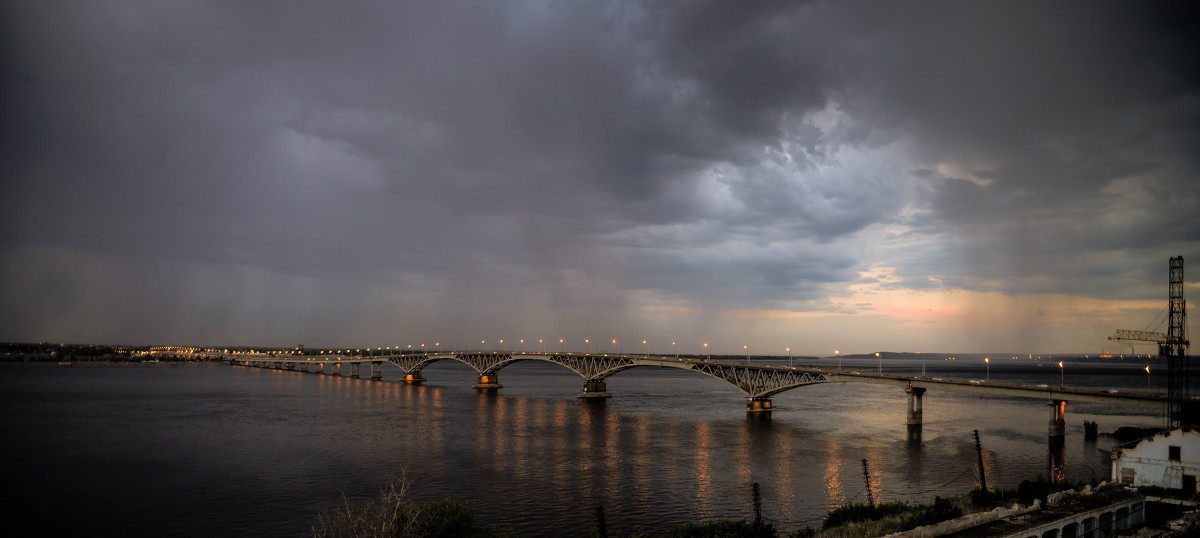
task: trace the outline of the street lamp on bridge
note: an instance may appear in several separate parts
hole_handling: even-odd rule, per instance
[[[708,353],[708,349],[709,345],[706,341],[703,345],[703,347],[704,347],[707,359],[705,360],[711,360],[711,355],[712,354]]]
[[[793,363],[792,358],[790,347],[787,347],[786,350],[788,355],[789,363],[789,367],[793,367]]]
[[[986,357],[985,358],[985,366],[986,370],[985,379],[986,382],[990,382],[990,358]]]
[[[614,346],[616,355],[617,354],[619,354],[619,344],[617,340],[613,338],[612,342]]]
[[[746,364],[749,364],[749,360],[748,345],[744,345],[743,347],[745,352],[745,360]]]
[[[645,351],[647,358],[650,353],[649,348],[647,341],[648,340],[643,340],[643,344],[645,348]]]
[[[876,352],[875,354],[877,358],[878,364],[878,373],[882,374],[882,367],[881,356],[879,352]]]

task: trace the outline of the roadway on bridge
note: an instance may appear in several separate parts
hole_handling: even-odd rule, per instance
[[[366,356],[270,356],[264,355],[239,357],[234,360],[309,363],[355,363],[386,362],[393,358],[411,358],[415,355],[436,359],[455,360],[458,356],[505,355],[514,359],[543,360],[562,356],[633,359],[642,364],[689,368],[679,363],[694,365],[714,365],[750,369],[805,372],[823,376],[829,382],[866,383],[940,390],[952,390],[970,393],[1135,406],[1160,409],[1167,401],[1164,395],[1143,392],[1080,388],[1063,386],[1035,385],[974,380],[916,377],[893,374],[864,372],[851,369],[827,368],[809,365],[781,366],[687,357],[681,358],[667,355],[512,352],[439,352]]]

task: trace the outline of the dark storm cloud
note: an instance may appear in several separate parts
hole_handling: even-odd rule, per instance
[[[1112,278],[1087,279],[1086,262],[1117,264],[1155,262],[1146,282],[1161,282],[1161,258],[1196,245],[1198,227],[1195,215],[1196,153],[1183,149],[1195,145],[1200,82],[1195,39],[1200,25],[1195,4],[1098,3],[1083,11],[1064,5],[971,4],[938,4],[936,9],[897,9],[847,20],[849,24],[875,19],[869,30],[887,44],[862,58],[871,93],[861,101],[881,128],[911,133],[924,164],[959,164],[951,174],[970,173],[971,179],[921,170],[918,175],[929,180],[936,227],[957,230],[963,239],[961,271],[985,279],[1008,278],[1011,292],[1071,292],[1105,296],[1112,293]],[[1022,277],[1054,276],[1038,285],[1023,284]]]
[[[466,303],[491,302],[480,317],[524,296],[555,309],[607,304],[616,312],[643,292],[703,308],[811,308],[871,265],[895,266],[906,287],[935,287],[929,276],[969,289],[1135,296],[1139,292],[1107,290],[1117,277],[1102,270],[1079,272],[1079,263],[1124,265],[1194,247],[1200,232],[1194,191],[1200,123],[1200,81],[1195,4],[878,3],[714,2],[584,3],[409,2],[400,4],[51,2],[5,4],[0,15],[3,45],[0,166],[5,207],[0,238],[7,265],[28,254],[100,268],[146,263],[140,278],[118,284],[157,290],[178,308],[201,304],[220,286],[241,290],[277,274],[276,293],[314,287],[291,307],[316,308],[337,297],[388,296],[369,289],[406,289],[444,317],[470,316]],[[161,262],[212,264],[224,277],[181,277]],[[84,287],[87,277],[62,274],[54,278]],[[25,302],[31,296],[12,287],[5,296]]]

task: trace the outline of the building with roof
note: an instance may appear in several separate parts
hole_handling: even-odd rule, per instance
[[[1197,478],[1200,474],[1200,431],[1190,425],[1182,428],[1162,432],[1112,449],[1112,482],[1137,487],[1154,486],[1180,490],[1188,494],[1195,494],[1197,490]]]

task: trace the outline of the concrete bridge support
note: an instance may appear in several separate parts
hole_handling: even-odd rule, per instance
[[[585,381],[583,391],[577,395],[577,398],[588,399],[600,399],[611,398],[611,394],[606,391],[606,381]]]
[[[300,369],[300,371],[304,373],[308,373],[309,371],[309,364],[307,363],[302,363]]]
[[[472,386],[472,388],[480,389],[484,390],[499,389],[503,387],[498,381],[498,376],[495,374],[481,374],[479,377],[478,383]]]
[[[382,380],[382,362],[371,362],[371,380]]]
[[[287,370],[291,371],[295,371],[295,366],[296,366],[295,362],[289,362],[285,363]]]
[[[1065,410],[1066,400],[1049,400],[1048,403],[1052,408],[1052,415],[1048,425],[1048,435],[1052,438],[1056,437],[1060,438],[1065,436]]]
[[[747,401],[747,413],[770,413],[772,409],[772,404],[770,399],[766,397],[757,397]]]
[[[324,369],[324,363],[319,363],[317,364],[316,373],[319,374],[325,374]]]
[[[923,423],[923,395],[927,389],[919,387],[912,387],[911,385],[905,390],[909,395],[908,401],[907,422],[908,426],[921,426]]]
[[[410,384],[418,384],[426,380],[418,373],[415,374],[411,373],[407,373],[403,379],[404,382]]]
[[[351,363],[351,377],[356,378],[360,377],[360,363]]]

